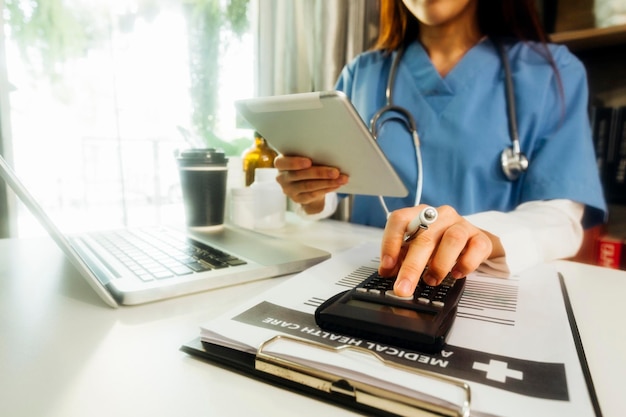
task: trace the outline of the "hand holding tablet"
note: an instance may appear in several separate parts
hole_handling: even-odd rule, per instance
[[[344,193],[398,197],[406,196],[408,191],[348,99],[342,92],[329,91],[254,98],[236,101],[235,105],[240,114],[277,150],[283,155],[308,157],[316,165],[336,168],[349,177],[349,182],[337,190]]]

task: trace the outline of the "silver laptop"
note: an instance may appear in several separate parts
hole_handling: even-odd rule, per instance
[[[105,302],[112,307],[145,303],[188,294],[301,271],[330,257],[330,253],[297,243],[226,225],[218,230],[207,232],[194,232],[163,227],[143,228],[84,233],[79,235],[66,235],[56,226],[0,154],[0,175],[47,231],[82,275]]]

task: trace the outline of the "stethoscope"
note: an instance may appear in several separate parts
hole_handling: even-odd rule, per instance
[[[508,180],[515,181],[527,170],[530,161],[521,150],[518,133],[513,81],[509,61],[504,47],[501,42],[495,42],[505,71],[505,87],[509,133],[512,145],[503,150],[500,160],[503,173]],[[401,46],[393,60],[385,92],[386,104],[374,114],[370,121],[370,130],[374,138],[377,138],[380,117],[387,113],[396,113],[396,115],[384,120],[382,124],[389,120],[401,120],[411,134],[416,152],[417,174],[416,196],[414,205],[416,206],[420,204],[423,185],[422,157],[420,148],[419,137],[415,120],[406,108],[393,104],[393,90],[399,64],[405,49]],[[388,218],[390,212],[382,196],[378,197]]]

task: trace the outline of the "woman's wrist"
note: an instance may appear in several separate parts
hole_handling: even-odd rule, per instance
[[[294,211],[301,217],[310,220],[316,220],[330,217],[336,210],[338,203],[338,195],[334,192],[329,192],[324,196],[320,202],[320,206],[318,211],[316,211],[317,207],[314,205],[317,201],[304,205],[302,204],[296,204]]]
[[[326,199],[324,195],[322,198],[312,202],[305,204],[301,204],[301,206],[305,213],[309,215],[313,215],[322,212],[325,206],[325,201]]]

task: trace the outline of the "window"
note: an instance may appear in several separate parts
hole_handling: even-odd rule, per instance
[[[10,138],[15,169],[39,201],[66,230],[77,230],[148,223],[182,221],[182,204],[174,151],[186,147],[217,147],[236,157],[252,143],[252,132],[237,125],[233,100],[253,95],[253,40],[251,32],[249,0],[5,0],[3,13],[5,50],[9,89]],[[18,211],[18,233],[24,235],[43,233],[29,213],[20,205]]]

